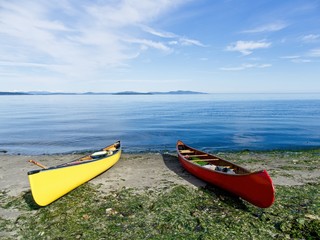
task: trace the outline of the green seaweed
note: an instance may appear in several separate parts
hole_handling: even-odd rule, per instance
[[[7,226],[7,231],[14,228],[18,230],[14,236],[24,239],[156,239],[261,239],[281,238],[316,239],[320,237],[320,222],[319,218],[320,196],[320,184],[309,184],[302,186],[288,187],[276,186],[277,197],[274,205],[267,209],[261,209],[254,206],[213,186],[197,189],[184,186],[172,186],[170,190],[161,192],[149,191],[138,193],[131,189],[124,188],[107,194],[100,192],[98,188],[90,184],[85,184],[46,207],[36,208],[25,200],[30,193],[28,192],[14,199],[8,198],[8,208],[19,208],[24,210],[17,220],[12,221],[0,219],[1,228]]]

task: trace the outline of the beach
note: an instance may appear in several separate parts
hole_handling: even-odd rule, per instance
[[[150,190],[158,193],[169,191],[176,186],[184,186],[189,189],[197,189],[207,187],[206,183],[191,175],[182,168],[178,160],[176,153],[123,153],[120,159],[113,167],[90,181],[90,183],[96,186],[104,194],[119,192],[125,189],[131,189],[137,193],[142,193]],[[320,175],[319,150],[302,152],[298,151],[240,152],[218,153],[222,157],[228,160],[232,160],[242,166],[252,171],[262,169],[266,169],[271,176],[276,189],[279,187],[303,186],[307,184],[319,184]],[[9,155],[2,153],[0,156],[0,188],[2,195],[1,199],[0,218],[4,221],[15,221],[25,212],[18,209],[20,208],[9,208],[5,207],[6,198],[21,198],[22,195],[30,191],[27,172],[39,168],[39,167],[28,162],[29,158],[35,160],[46,166],[52,166],[71,161],[84,155],[77,154],[67,154],[45,155],[30,156],[26,155]]]
[[[149,188],[160,190],[171,184],[180,184],[195,187],[205,186],[206,183],[191,175],[182,168],[175,154],[146,153],[136,154],[128,154],[124,153],[117,164],[107,171],[90,181],[94,184],[99,184],[104,191],[116,190],[124,187],[139,190],[143,190]],[[3,155],[0,156],[0,169],[1,191],[5,191],[12,196],[16,196],[22,192],[30,190],[28,179],[27,172],[39,168],[27,161],[31,159],[35,160],[46,166],[53,166],[74,160],[82,156],[76,154],[54,155],[25,156],[23,155]],[[310,169],[309,163],[304,163],[296,159],[292,159],[291,163],[287,161],[275,159],[267,158],[266,154],[256,154],[258,159],[253,162],[243,164],[243,166],[250,170],[266,169],[270,172],[274,184],[292,186],[305,184],[311,182],[318,182],[320,175],[319,166],[314,165],[314,169]],[[252,157],[242,155],[240,160],[244,161]],[[288,164],[292,165],[291,169],[288,169]]]
[[[180,184],[193,187],[206,186],[205,182],[191,175],[183,169],[178,161],[176,154],[145,153],[137,154],[128,154],[124,153],[117,164],[107,171],[90,181],[92,184],[99,184],[104,191],[115,190],[123,188],[132,188],[138,190],[142,190],[150,188],[160,190],[169,184]],[[79,158],[84,155],[76,154],[54,155],[40,155],[36,156],[16,155],[8,155],[2,154],[0,157],[0,178],[1,182],[0,187],[1,191],[5,191],[12,196],[18,195],[24,191],[30,190],[28,181],[27,172],[31,170],[38,169],[38,167],[28,162],[31,159],[36,160],[46,166],[53,166],[67,162]],[[256,154],[255,161],[242,165],[250,170],[266,169],[271,174],[274,185],[295,186],[318,181],[320,176],[319,165],[310,170],[310,164],[298,159],[270,159],[267,154]],[[240,160],[245,161],[253,156],[246,154],[240,155]],[[286,166],[292,165],[290,169]],[[232,157],[232,153],[228,154]]]

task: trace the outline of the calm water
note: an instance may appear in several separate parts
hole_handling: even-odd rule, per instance
[[[208,151],[249,149],[253,150],[290,149],[320,147],[320,94],[299,95],[241,94],[236,95],[228,94],[209,94],[207,95],[166,95],[132,96],[100,95],[86,96],[62,95],[40,96],[0,96],[0,150],[6,150],[10,154],[23,154],[64,153],[99,149],[116,140],[122,140],[124,152],[148,151],[174,151],[177,139],[183,140],[188,144]]]

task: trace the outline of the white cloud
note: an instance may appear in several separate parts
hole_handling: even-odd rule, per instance
[[[143,30],[148,33],[162,38],[178,38],[178,36],[176,34],[169,32],[162,31],[156,30],[148,26],[141,26],[142,30]]]
[[[302,57],[298,55],[291,55],[289,56],[283,56],[280,58],[285,59],[296,59]]]
[[[178,45],[180,43],[178,41],[174,40],[173,41],[169,41],[168,44],[171,45]]]
[[[240,52],[244,55],[248,55],[252,53],[253,51],[254,50],[263,48],[267,48],[271,46],[271,43],[263,40],[259,41],[238,41],[235,43],[229,45],[226,49],[228,51],[236,51]]]
[[[310,35],[306,35],[302,37],[302,41],[307,42],[315,42],[320,39],[320,35],[316,34],[308,34]]]
[[[197,40],[184,37],[182,37],[173,33],[169,32],[162,31],[156,30],[148,26],[142,26],[142,29],[146,32],[155,36],[162,37],[160,38],[175,39],[168,42],[170,43],[167,44],[173,45],[192,46],[192,45],[202,47],[207,47],[199,41]]]
[[[309,59],[298,58],[296,59],[292,59],[291,62],[296,63],[306,63],[313,62]]]
[[[272,32],[279,31],[287,27],[288,25],[286,23],[282,22],[276,22],[274,23],[273,23],[262,25],[252,29],[249,29],[241,32],[245,33],[255,33]]]
[[[315,48],[317,49],[313,49],[309,51],[308,56],[313,57],[320,57],[320,48]]]
[[[293,55],[289,56],[284,56],[280,58],[285,59],[291,60],[290,61],[290,62],[297,63],[306,63],[313,62],[309,59],[303,58],[302,56],[296,55]]]
[[[142,49],[147,50],[145,49],[152,48],[157,49],[165,52],[168,53],[172,51],[173,50],[164,44],[165,43],[160,42],[156,42],[151,40],[143,39],[127,39],[129,40],[124,40],[131,43],[133,43],[140,44],[141,48]]]
[[[179,38],[181,45],[186,46],[194,45],[197,46],[201,47],[205,47],[205,45],[200,42],[200,41],[192,39],[185,38],[181,38],[180,39]]]
[[[118,27],[131,25],[136,24],[144,24],[155,19],[161,15],[184,3],[184,0],[176,0],[172,1],[166,0],[157,0],[153,1],[143,0],[124,0],[120,1],[109,1],[109,3],[92,5],[87,8],[88,12],[92,15],[96,17],[101,23],[105,23],[110,24],[114,27]]]
[[[270,64],[252,64],[246,63],[239,66],[233,67],[224,67],[220,68],[220,70],[227,71],[240,71],[253,68],[267,68],[273,66]]]
[[[261,64],[259,65],[255,66],[258,68],[267,68],[272,66],[272,64]]]
[[[175,45],[162,38],[172,38],[173,41],[177,41],[179,46],[191,45],[202,46],[199,41],[180,37],[173,33],[157,31],[147,27],[143,30],[140,26],[146,26],[156,19],[186,2],[182,0],[169,1],[165,0],[146,1],[138,0],[107,1],[89,2],[82,4],[69,0],[53,3],[46,1],[24,1],[20,0],[10,1],[3,0],[1,4],[0,13],[1,17],[0,26],[0,65],[13,65],[17,67],[30,66],[37,67],[44,71],[61,74],[71,77],[94,77],[95,73],[109,68],[126,65],[129,60],[140,56],[143,51],[154,49],[167,54],[174,50]],[[149,31],[152,36],[145,36],[145,31]]]

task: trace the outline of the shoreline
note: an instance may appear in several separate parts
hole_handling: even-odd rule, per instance
[[[298,147],[288,148],[252,149],[248,148],[236,149],[215,148],[211,149],[205,148],[198,148],[199,150],[207,152],[212,154],[229,153],[233,154],[234,153],[239,154],[247,152],[259,153],[260,154],[274,152],[299,152],[320,151],[320,146],[296,146]],[[69,151],[65,152],[61,152],[45,153],[47,152],[39,153],[18,152],[16,153],[12,152],[6,149],[0,149],[0,158],[7,155],[12,156],[43,156],[66,155],[85,155],[89,154],[94,151],[97,151],[97,149],[79,150]],[[146,150],[132,150],[122,149],[122,154],[176,154],[176,148],[168,149],[162,149],[160,150],[156,148],[153,150],[150,149]]]

